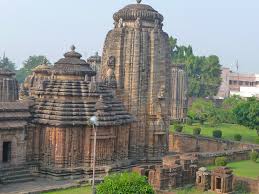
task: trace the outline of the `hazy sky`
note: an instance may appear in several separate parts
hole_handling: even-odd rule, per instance
[[[46,55],[53,62],[57,61],[69,48],[72,44],[76,45],[78,51],[86,58],[93,54],[97,51],[101,52],[105,37],[108,31],[113,28],[113,21],[112,16],[115,11],[130,3],[135,3],[135,0],[24,0],[0,0],[0,55],[5,51],[7,56],[19,66],[29,55],[38,54]],[[206,55],[215,54],[220,57],[222,65],[235,68],[235,61],[239,60],[240,71],[245,72],[259,72],[259,0],[143,0],[143,3],[150,5],[164,15],[165,19],[164,24],[164,30],[169,34],[177,38],[180,44],[192,45],[196,55]]]

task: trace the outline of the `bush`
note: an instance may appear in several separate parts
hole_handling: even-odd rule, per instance
[[[237,141],[241,141],[242,139],[242,135],[238,134],[235,134],[234,136],[234,140]]]
[[[134,173],[123,173],[119,174],[115,174],[105,177],[103,182],[96,187],[97,194],[111,194],[118,193],[137,194],[154,194],[154,190],[153,189],[148,183],[147,178],[139,175],[140,174]]]
[[[200,135],[201,131],[201,128],[194,128],[193,131],[193,135]]]
[[[214,130],[213,133],[213,137],[216,138],[221,138],[222,136],[222,131],[220,130]]]
[[[215,165],[218,166],[226,166],[227,165],[227,161],[226,157],[217,157],[215,160]]]
[[[251,153],[250,151],[250,160],[253,160],[251,161],[256,162],[259,156],[257,152],[256,151],[252,151]]]
[[[176,132],[182,132],[183,130],[183,126],[181,125],[176,124],[175,126],[174,124],[174,128]]]
[[[259,137],[257,137],[255,141],[256,144],[259,144]]]
[[[192,126],[193,124],[193,120],[191,118],[187,118],[186,123],[187,125]]]
[[[238,181],[234,184],[234,188],[235,194],[249,194],[249,192],[250,194],[249,189],[246,182],[244,181]]]

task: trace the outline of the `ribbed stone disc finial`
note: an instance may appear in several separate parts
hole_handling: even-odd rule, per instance
[[[142,0],[137,0],[137,3],[140,4]]]
[[[73,50],[74,52],[76,48],[73,44],[71,47],[72,52]]]

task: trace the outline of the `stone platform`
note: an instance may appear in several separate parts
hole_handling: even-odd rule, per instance
[[[80,182],[81,181],[69,180],[57,181],[50,179],[41,178],[37,178],[33,181],[24,183],[15,183],[11,184],[3,185],[0,184],[0,194],[20,194],[39,193],[49,191],[57,189],[64,189],[73,187],[77,187],[81,185]]]

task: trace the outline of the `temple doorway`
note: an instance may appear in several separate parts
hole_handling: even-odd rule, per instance
[[[216,188],[217,190],[221,190],[221,178],[216,178]]]
[[[2,161],[3,163],[7,163],[11,161],[11,142],[3,142],[3,152]]]

